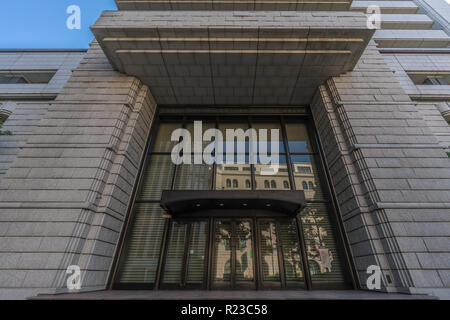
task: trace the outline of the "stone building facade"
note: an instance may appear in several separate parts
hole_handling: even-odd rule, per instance
[[[104,12],[91,29],[96,37],[87,52],[64,51],[54,52],[0,52],[0,114],[5,121],[2,130],[10,130],[13,135],[0,137],[0,298],[27,298],[38,294],[67,292],[67,267],[75,265],[81,269],[81,291],[128,289],[182,289],[192,287],[206,289],[240,289],[293,288],[297,290],[350,289],[367,290],[368,266],[377,265],[381,270],[381,288],[376,290],[390,293],[427,294],[445,298],[450,296],[450,131],[449,122],[450,70],[448,26],[419,1],[179,1],[116,1],[119,11]],[[221,176],[221,188],[214,184],[226,166],[200,167],[171,166],[168,156],[171,128],[189,127],[195,119],[220,128],[236,123],[258,127],[278,127],[282,130],[286,173],[268,186],[249,163],[247,179],[240,180]],[[217,191],[228,184],[234,190],[248,189],[250,198],[259,191],[301,191],[306,199],[303,211],[289,221],[277,211],[272,217],[256,205],[252,210],[211,210],[179,222],[160,207],[162,190]],[[366,11],[372,4],[381,7],[381,30],[367,29]]]

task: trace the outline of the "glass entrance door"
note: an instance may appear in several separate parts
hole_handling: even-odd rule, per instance
[[[164,271],[162,277],[162,281],[161,288],[205,288],[207,244],[208,225],[207,221],[173,221],[170,227],[166,256],[164,263]]]
[[[304,280],[303,271],[297,226],[294,220],[257,219],[258,230],[261,284],[261,288],[303,287],[305,287]]]
[[[256,288],[255,281],[255,269],[253,220],[247,219],[214,219],[214,248],[212,268],[212,285],[213,289],[230,289],[245,288],[252,289]]]
[[[217,218],[213,219],[214,229],[212,265],[212,289],[271,289],[291,287],[305,288],[304,275],[296,220],[287,220],[260,218],[246,219],[227,219]]]

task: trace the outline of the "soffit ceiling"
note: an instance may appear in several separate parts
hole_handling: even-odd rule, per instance
[[[111,63],[118,71],[135,76],[148,85],[158,104],[254,105],[299,105],[309,103],[318,86],[332,76],[337,76],[353,69],[372,36],[374,31],[366,28],[366,17],[360,12],[262,12],[204,11],[200,12],[158,11],[106,11],[91,28],[97,40]]]

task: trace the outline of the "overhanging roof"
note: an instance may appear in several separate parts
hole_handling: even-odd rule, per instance
[[[162,192],[161,207],[169,214],[174,217],[186,217],[202,215],[209,215],[212,213],[218,213],[227,216],[238,210],[252,211],[258,214],[265,213],[271,215],[294,217],[305,207],[305,198],[303,190],[166,190]]]
[[[158,104],[261,105],[297,105],[309,103],[318,86],[332,76],[337,76],[353,69],[373,34],[366,26],[366,16],[358,12],[311,12],[279,11],[264,12],[246,11],[106,11],[92,27],[92,31],[113,66],[121,72],[135,76],[148,85]]]
[[[163,0],[115,0],[119,10],[268,10],[295,10],[299,11],[326,10],[344,11],[349,9],[352,0],[249,0]]]

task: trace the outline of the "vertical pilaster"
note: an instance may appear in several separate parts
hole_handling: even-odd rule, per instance
[[[114,71],[98,45],[94,42],[83,60],[24,146],[0,183],[0,228],[2,236],[2,248],[0,270],[1,291],[9,296],[25,297],[36,293],[66,291],[66,270],[69,265],[77,265],[81,268],[82,290],[104,289],[121,229],[123,224],[154,115],[156,106],[148,88],[137,79]]]
[[[448,262],[450,258],[450,247],[444,245],[450,242],[450,162],[443,148],[430,130],[420,111],[404,92],[372,42],[366,50],[354,70],[339,77],[332,78],[320,87],[311,107],[337,196],[342,217],[361,283],[366,284],[368,265],[379,265],[383,273],[383,290],[401,292],[436,292],[448,286]]]

